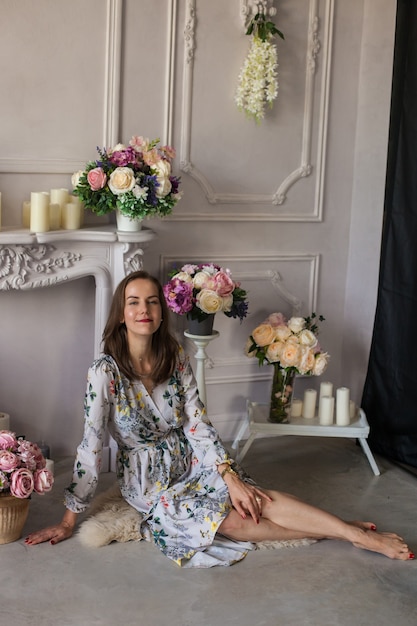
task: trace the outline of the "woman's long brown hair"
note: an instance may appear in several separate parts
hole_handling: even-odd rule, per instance
[[[169,312],[160,282],[146,271],[139,270],[128,274],[118,285],[113,296],[108,319],[103,334],[103,349],[104,353],[113,357],[123,374],[130,380],[138,379],[130,360],[129,348],[127,338],[127,332],[125,324],[121,322],[123,318],[125,302],[125,290],[127,285],[134,280],[139,279],[151,281],[157,289],[162,311],[162,320],[158,330],[152,335],[152,351],[154,359],[154,369],[152,373],[152,379],[156,385],[168,380],[174,369],[179,348],[179,344],[171,334],[169,327]]]

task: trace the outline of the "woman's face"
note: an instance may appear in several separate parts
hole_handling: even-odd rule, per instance
[[[125,298],[122,322],[126,324],[128,335],[150,336],[157,331],[160,325],[162,316],[162,310],[157,287],[151,280],[138,278],[128,283],[125,289]]]

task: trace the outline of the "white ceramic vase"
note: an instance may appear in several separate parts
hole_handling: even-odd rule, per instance
[[[117,230],[123,232],[139,232],[142,228],[142,219],[135,218],[131,218],[123,214],[118,210],[116,212],[116,218]]]

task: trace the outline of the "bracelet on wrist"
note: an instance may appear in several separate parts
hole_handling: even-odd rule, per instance
[[[235,470],[232,469],[230,465],[226,465],[228,466],[223,470],[222,471],[220,475],[222,479],[223,479],[226,473],[229,473],[236,476],[238,475]]]

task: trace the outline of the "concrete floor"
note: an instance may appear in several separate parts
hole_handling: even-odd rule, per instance
[[[113,625],[180,626],[340,626],[414,626],[417,622],[417,560],[401,562],[355,548],[343,542],[323,541],[310,546],[250,552],[245,560],[229,568],[218,567],[207,570],[182,570],[147,543],[112,544],[103,548],[87,550],[74,538],[61,544],[26,547],[23,540],[0,546],[0,625],[77,626]],[[244,461],[245,469],[263,486],[290,492],[347,519],[364,519],[375,522],[380,530],[394,530],[405,538],[417,555],[417,519],[416,477],[380,457],[376,457],[382,475],[375,478],[360,448],[353,440],[282,437],[256,440]],[[23,537],[31,531],[60,519],[62,512],[62,489],[70,480],[72,460],[64,459],[56,463],[56,482],[52,492],[43,497],[35,495],[31,500],[30,511]],[[100,491],[113,483],[114,474],[102,474]]]

